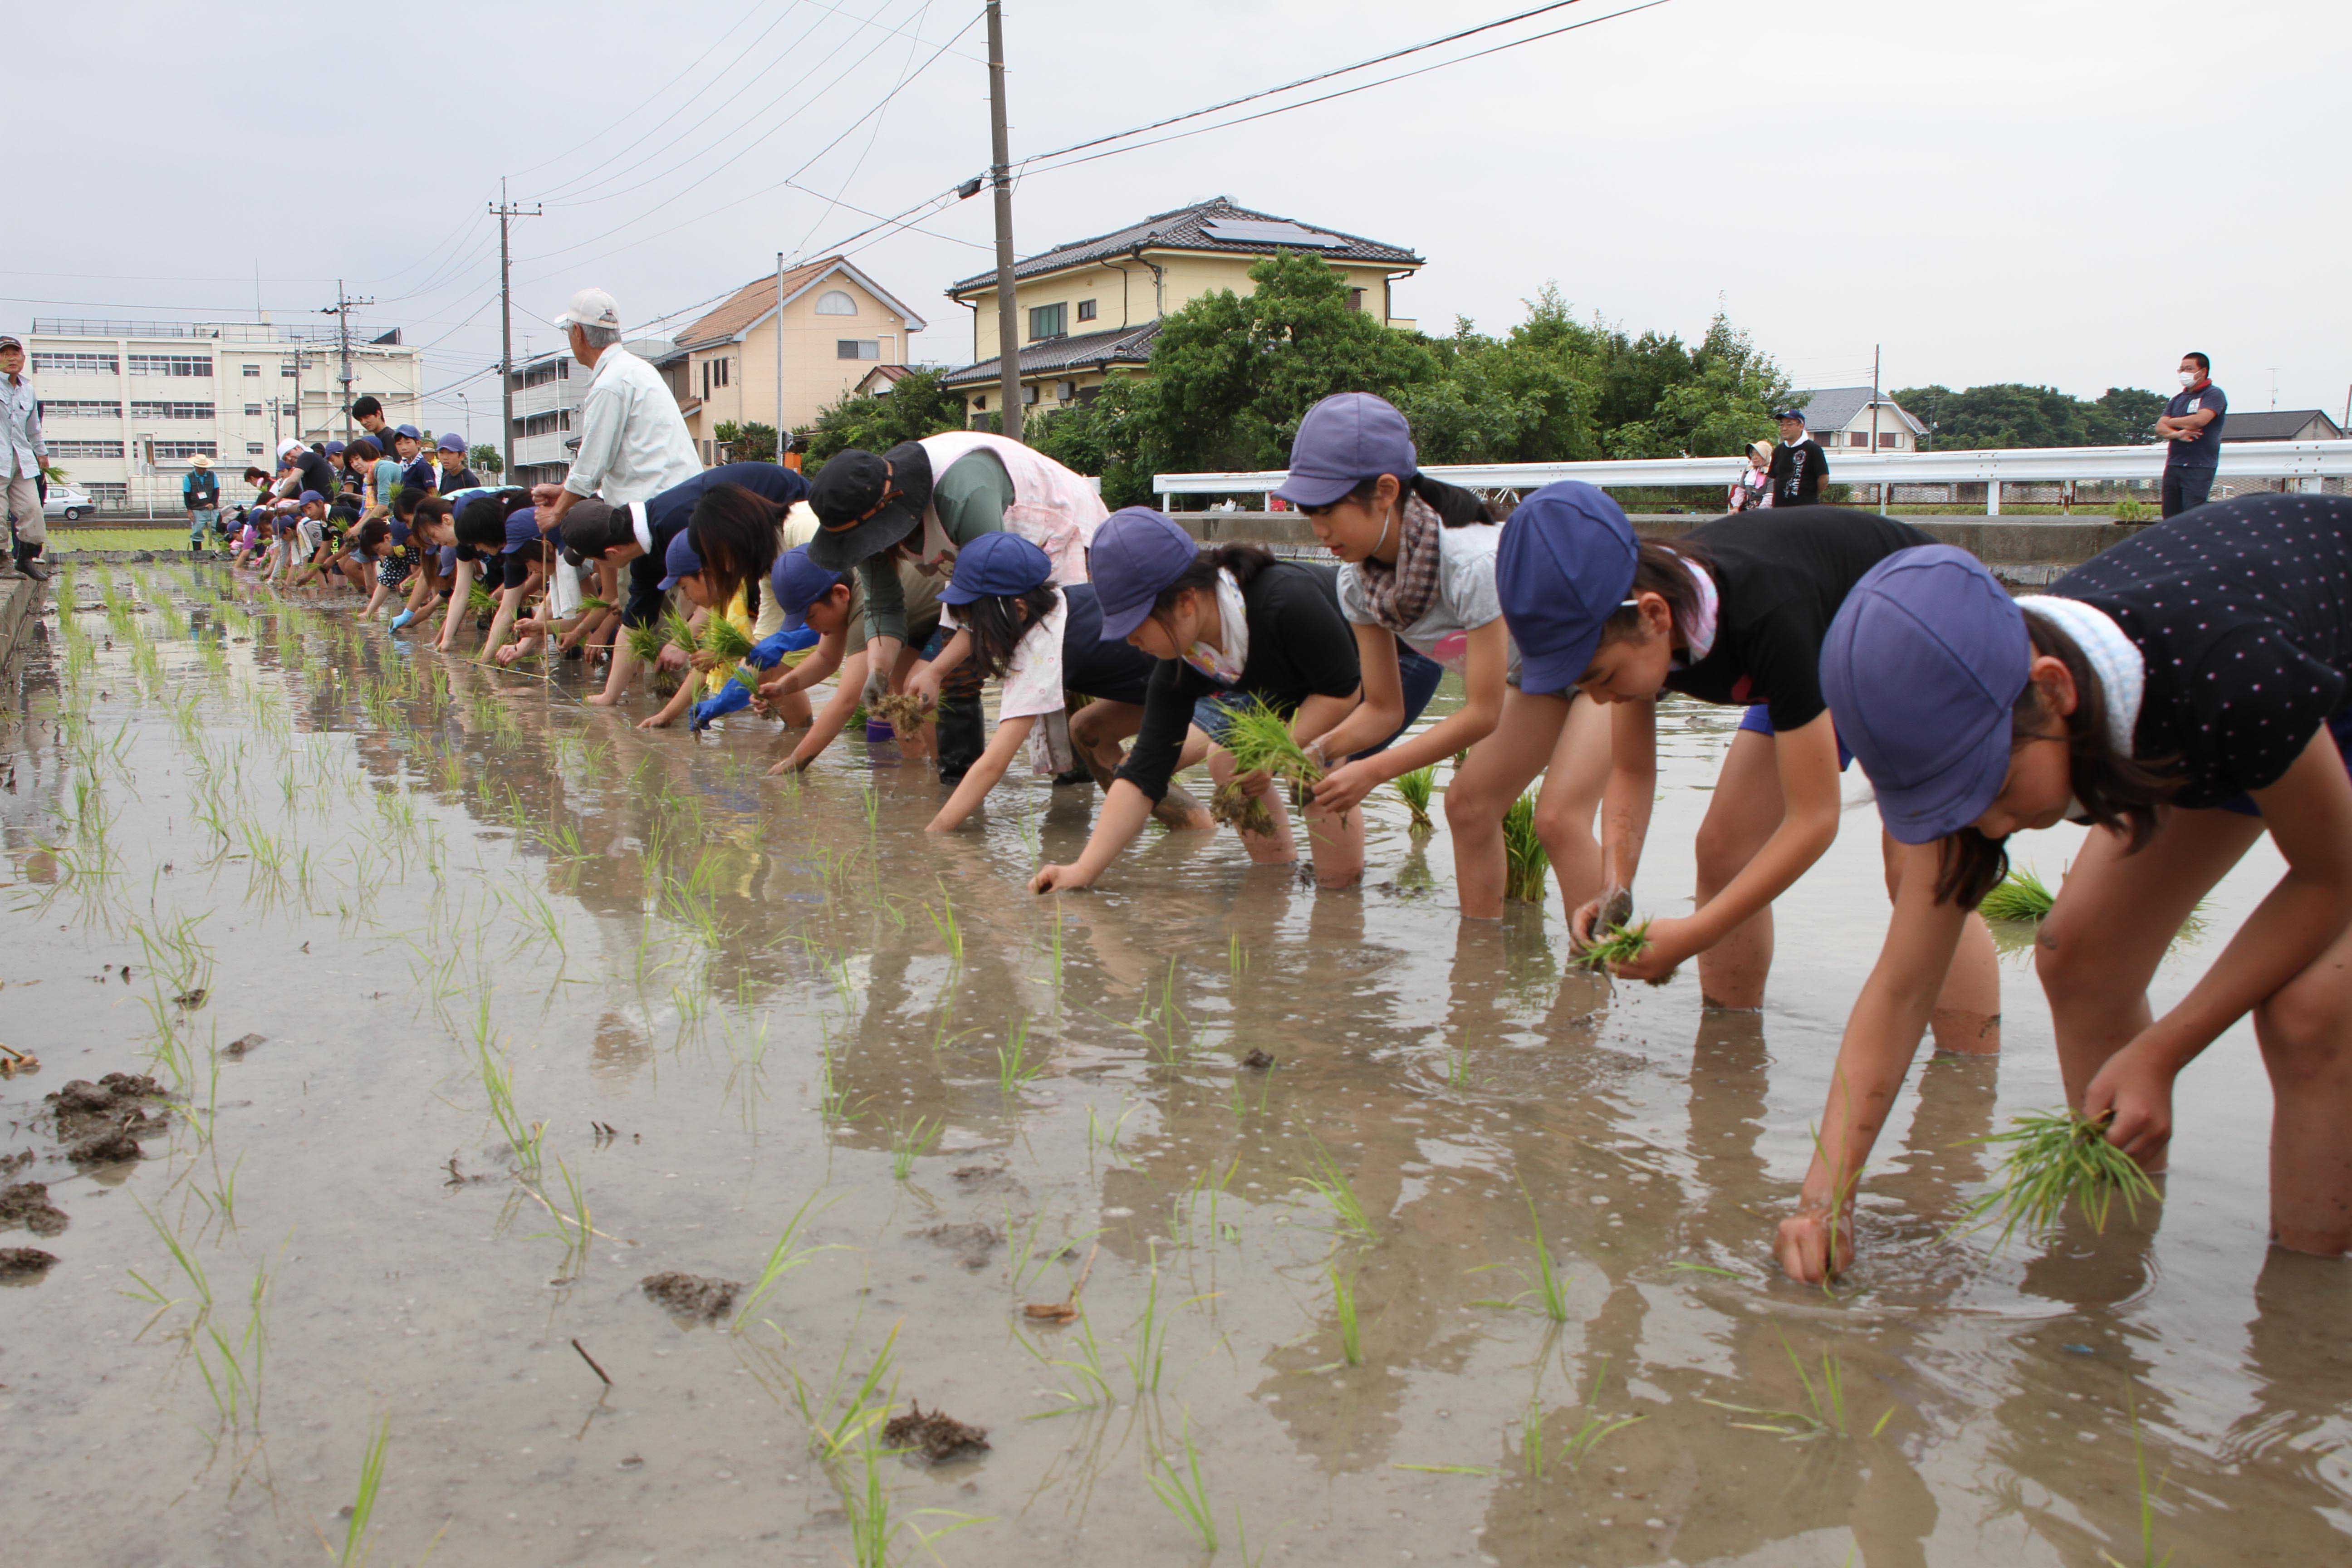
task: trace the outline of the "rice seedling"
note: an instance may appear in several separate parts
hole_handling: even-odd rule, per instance
[[[889,725],[895,735],[903,737],[920,729],[932,716],[932,706],[927,700],[911,693],[893,692],[877,699],[873,705],[871,717]]]
[[[1119,1145],[1126,1121],[1136,1108],[1131,1103],[1123,1107],[1118,1116],[1106,1129],[1100,1121],[1093,1107],[1089,1105],[1087,1112],[1087,1148],[1090,1157],[1099,1144],[1115,1161],[1119,1155]]]
[[[665,643],[690,655],[700,648],[700,640],[691,626],[689,618],[673,606],[666,608],[659,625],[660,635]]]
[[[731,1331],[740,1332],[761,1302],[773,1291],[785,1275],[807,1263],[820,1252],[835,1249],[829,1246],[806,1246],[801,1239],[819,1194],[814,1192],[791,1216],[730,1326]],[[889,1348],[886,1345],[884,1353],[887,1360]]]
[[[2054,901],[2054,893],[2030,869],[2012,868],[2000,883],[1987,894],[1979,906],[1979,911],[1986,920],[2006,921],[2037,921],[2048,914]]]
[[[963,959],[963,942],[950,897],[941,879],[939,884],[942,894],[941,906],[934,911],[926,900],[923,907],[941,938],[954,963],[961,965]]]
[[[1645,934],[1648,921],[1613,925],[1589,946],[1574,956],[1573,962],[1595,971],[1603,970],[1606,966],[1629,961],[1638,956],[1648,945]]]
[[[1191,1037],[1188,1017],[1175,1001],[1175,980],[1176,958],[1171,955],[1168,970],[1156,996],[1148,993],[1136,1019],[1126,1027],[1147,1042],[1163,1063],[1173,1064],[1180,1058]]]
[[[714,613],[708,617],[700,640],[700,648],[720,661],[730,663],[740,661],[752,651],[753,640],[727,616]]]
[[[1137,1398],[1158,1391],[1163,1369],[1166,1341],[1169,1328],[1160,1310],[1160,1273],[1157,1261],[1157,1239],[1151,1243],[1151,1264],[1145,1304],[1137,1322],[1137,1340],[1133,1348],[1121,1352],[1123,1359],[1127,1362]]]
[[[1276,828],[1276,819],[1264,798],[1252,793],[1236,778],[1217,786],[1210,797],[1212,820],[1222,826],[1232,826],[1241,832],[1262,837],[1273,834]]]
[[[514,1154],[525,1181],[536,1183],[541,1170],[541,1143],[546,1125],[542,1122],[525,1125],[516,1110],[512,1095],[511,1069],[487,1039],[479,1047],[478,1070],[493,1116]]]
[[[1392,783],[1409,810],[1409,830],[1415,834],[1425,834],[1433,831],[1433,824],[1429,809],[1434,791],[1435,767],[1433,763],[1408,772],[1395,778]]]
[[[667,639],[659,626],[633,625],[625,628],[625,641],[639,664],[651,665],[657,661]]]
[[[1203,1551],[1213,1555],[1219,1550],[1219,1533],[1213,1503],[1202,1472],[1198,1450],[1189,1436],[1189,1420],[1183,1434],[1184,1464],[1181,1469],[1154,1447],[1147,1461],[1145,1478],[1151,1489],[1170,1513],[1186,1525],[1199,1541]]]
[[[499,596],[492,595],[479,581],[469,585],[467,603],[467,611],[477,616],[495,612],[499,606]]]
[[[352,1568],[365,1562],[369,1551],[366,1539],[381,1484],[389,1436],[389,1415],[388,1411],[381,1419],[362,1459],[354,1501],[349,1506],[345,1540],[338,1558],[338,1568]]]
[[[996,1048],[1000,1092],[1009,1100],[1039,1075],[1045,1065],[1043,1060],[1031,1058],[1027,1053],[1028,1020],[1024,1018],[1016,1022],[1007,1044]]]
[[[1228,961],[1229,973],[1236,977],[1245,973],[1249,966],[1249,954],[1237,931],[1229,931],[1228,948]]]
[[[1221,744],[1242,774],[1263,772],[1299,785],[1312,784],[1323,776],[1324,770],[1292,736],[1289,719],[1258,698],[1232,710]]]
[[[1536,797],[1532,792],[1521,795],[1507,808],[1503,821],[1507,864],[1507,899],[1540,905],[1547,900],[1549,864],[1547,853],[1537,831],[1535,817]]]
[[[836,1482],[851,1531],[852,1560],[856,1568],[890,1568],[899,1536],[911,1535],[916,1548],[939,1560],[933,1542],[955,1531],[988,1521],[937,1508],[918,1509],[909,1516],[894,1515],[892,1500],[882,1476],[881,1462],[886,1454],[877,1433],[869,1426],[859,1443],[859,1467],[856,1482]],[[926,1531],[913,1521],[928,1515],[955,1520],[942,1528]],[[904,1562],[907,1553],[895,1558]]]
[[[943,1133],[943,1124],[919,1116],[911,1123],[900,1122],[892,1131],[892,1170],[894,1180],[905,1182],[910,1175],[916,1160],[930,1152]]]
[[[1335,1232],[1350,1239],[1367,1242],[1378,1239],[1378,1230],[1337,1161],[1319,1142],[1310,1139],[1312,1169],[1295,1177],[1297,1182],[1312,1189],[1332,1211]]]
[[[1536,1258],[1536,1283],[1528,1289],[1511,1299],[1478,1300],[1472,1305],[1515,1308],[1533,1297],[1536,1310],[1554,1323],[1564,1323],[1570,1321],[1566,1274],[1560,1270],[1550,1253],[1534,1201],[1522,1184],[1523,1199],[1527,1204],[1535,1237]]]
[[[1355,1289],[1352,1280],[1343,1279],[1334,1266],[1327,1270],[1333,1294],[1335,1316],[1339,1329],[1344,1365],[1351,1367],[1362,1365],[1362,1358]]]
[[[1810,1441],[1830,1436],[1851,1438],[1843,1364],[1835,1351],[1823,1350],[1817,1380],[1782,1335],[1782,1347],[1800,1382],[1809,1408],[1803,1411],[1748,1406],[1702,1397],[1702,1402],[1756,1420],[1731,1423],[1734,1428],[1764,1432],[1790,1441]],[[1891,1404],[1866,1435],[1873,1439],[1880,1436],[1896,1408]]]
[[[809,1432],[813,1452],[826,1462],[837,1458],[885,1420],[895,1397],[895,1383],[877,1403],[875,1396],[889,1377],[896,1340],[904,1322],[894,1324],[861,1381],[845,1394],[842,1387],[852,1346],[846,1340],[824,1394],[814,1396],[796,1371],[792,1373],[794,1403]]]
[[[2140,1530],[2140,1557],[2138,1565],[2129,1565],[2103,1550],[2099,1556],[2111,1568],[2166,1568],[2176,1553],[2171,1549],[2158,1557],[2154,1542],[2155,1506],[2165,1486],[2161,1478],[2152,1489],[2149,1483],[2142,1433],[2137,1419],[2136,1402],[2127,1392],[2127,1411],[2134,1452],[2138,1519]]]
[[[1973,1230],[2001,1222],[1994,1250],[2003,1247],[2021,1226],[2031,1239],[2046,1236],[2055,1226],[2069,1202],[2075,1203],[2102,1233],[2116,1197],[2122,1196],[2127,1214],[2136,1217],[2137,1201],[2158,1196],[2153,1183],[2137,1163],[2106,1138],[2108,1118],[2092,1121],[2071,1112],[2029,1112],[2013,1119],[2009,1130],[1974,1142],[2005,1145],[2009,1152],[1995,1173],[1995,1187],[1970,1204],[1967,1219],[1956,1230]]]
[[[1583,1421],[1559,1444],[1556,1456],[1566,1460],[1571,1471],[1579,1469],[1596,1446],[1607,1436],[1646,1419],[1646,1415],[1612,1416],[1602,1414],[1596,1406],[1605,1381],[1610,1358],[1602,1357],[1582,1410]],[[1532,1422],[1532,1433],[1522,1440],[1523,1463],[1532,1455],[1533,1464],[1528,1473],[1539,1479],[1543,1473],[1547,1445],[1536,1402],[1531,1396],[1527,1421]]]

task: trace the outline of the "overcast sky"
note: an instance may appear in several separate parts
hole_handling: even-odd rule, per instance
[[[1866,384],[1874,343],[1884,344],[1886,385],[2027,380],[2093,396],[2112,384],[2166,388],[2180,352],[2203,348],[2240,408],[2308,406],[2343,413],[2347,392],[2346,39],[2340,5],[2109,0],[1846,0],[1769,6],[1732,0],[1668,0],[1654,8],[1286,114],[1022,179],[1014,230],[1023,255],[1211,195],[1412,247],[1428,259],[1397,307],[1436,332],[1462,315],[1499,332],[1548,279],[1581,310],[1696,337],[1721,307],[1803,385]],[[10,7],[14,199],[0,251],[0,319],[251,317],[257,299],[278,320],[319,320],[339,277],[378,301],[358,318],[427,347],[427,387],[451,387],[496,361],[498,180],[547,214],[515,225],[517,352],[553,345],[547,321],[579,285],[610,288],[632,330],[770,271],[775,251],[814,258],[867,225],[982,172],[988,160],[984,38],[975,0],[401,1],[330,14],[312,5],[79,2]],[[1536,5],[1538,0],[1196,0],[1152,6],[1009,0],[1006,23],[1015,160],[1321,71]],[[918,359],[968,360],[969,312],[942,297],[947,282],[992,265],[985,195],[854,249],[856,262],[928,320]],[[1560,11],[1310,89],[1324,92],[1625,8],[1630,0],[1583,0]]]

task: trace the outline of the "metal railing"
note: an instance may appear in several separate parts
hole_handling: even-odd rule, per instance
[[[2117,447],[2002,449],[1957,452],[1830,454],[1828,480],[1832,485],[1985,484],[1989,514],[2000,514],[2003,484],[2160,479],[2167,458],[2164,444]],[[1525,464],[1433,465],[1424,470],[1433,477],[1473,489],[1526,491],[1562,479],[1579,479],[1608,489],[1727,488],[1747,468],[1744,457]],[[2352,438],[2334,441],[2223,443],[2218,459],[2219,479],[2352,479]],[[1164,511],[1172,497],[1187,495],[1265,495],[1286,480],[1286,470],[1255,472],[1159,474],[1152,480]]]

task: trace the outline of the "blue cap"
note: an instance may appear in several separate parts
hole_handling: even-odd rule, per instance
[[[348,449],[344,442],[338,440],[329,440],[325,446],[325,455],[331,457],[340,456]]]
[[[785,630],[799,630],[805,623],[805,612],[810,605],[845,581],[843,574],[814,564],[804,544],[783,553],[777,561],[771,574],[770,587],[777,605],[784,614]]]
[[[326,497],[320,492],[310,489],[304,489],[299,496],[299,503],[306,505],[313,503],[325,504]]]
[[[467,444],[464,437],[460,434],[453,432],[445,432],[439,437],[436,444],[439,450],[443,451],[463,453],[467,450]]]
[[[672,589],[683,576],[699,574],[703,569],[703,562],[690,542],[690,530],[680,528],[671,540],[665,552],[665,574],[658,584],[659,590],[666,593]]]
[[[415,426],[404,424],[396,427],[394,433],[395,437],[418,440],[422,439],[419,429]]]
[[[1051,576],[1052,563],[1044,551],[1029,541],[1011,532],[1000,531],[982,535],[958,552],[950,583],[937,595],[942,604],[960,606],[983,595],[1019,595],[1045,583]]]
[[[408,543],[412,531],[412,523],[394,515],[389,519],[389,538],[394,546],[404,546]]]
[[[1103,616],[1101,642],[1121,642],[1149,617],[1157,600],[1197,560],[1201,545],[1166,515],[1148,508],[1129,507],[1114,513],[1100,525],[1089,548],[1089,574]]]
[[[1386,400],[1368,393],[1343,393],[1326,397],[1310,408],[1301,422],[1291,449],[1288,479],[1273,494],[1303,509],[1328,506],[1350,493],[1360,482],[1389,473],[1406,479],[1417,471],[1417,452],[1404,416]]]
[[[512,553],[540,542],[541,536],[535,506],[524,506],[507,515],[504,525],[505,539],[499,553]]]
[[[1885,828],[1900,843],[1922,845],[1962,829],[1984,814],[2002,788],[2011,756],[2011,710],[2028,679],[2032,651],[2022,612],[1988,570],[1969,552],[1949,545],[1929,545],[1897,552],[1869,570],[1850,591],[1825,637],[1819,669],[1838,736],[1859,761],[1874,789]]]
[[[1591,664],[1607,619],[1622,605],[1634,579],[1638,547],[1632,529],[1618,503],[1590,483],[1568,479],[1540,488],[1519,504],[1505,525],[1496,556],[1496,582],[1507,626],[1522,657],[1521,688],[1531,696],[1558,692],[1570,688]]]

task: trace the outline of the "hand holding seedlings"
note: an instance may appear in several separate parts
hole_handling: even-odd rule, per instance
[[[2136,1042],[2113,1056],[2095,1076],[2084,1095],[2084,1116],[2094,1122],[2106,1123],[2105,1141],[2142,1168],[2163,1171],[2172,1129],[2172,1087],[2175,1071],[2157,1061]]]
[[[2010,1130],[1981,1141],[1988,1144],[2007,1144],[2009,1152],[1996,1173],[1997,1187],[1971,1204],[1966,1229],[2001,1222],[1996,1250],[2022,1225],[2031,1239],[2049,1233],[2071,1200],[2103,1231],[2115,1197],[2123,1197],[2127,1213],[2136,1215],[2137,1200],[2158,1196],[2153,1183],[2138,1163],[2114,1142],[2106,1117],[2032,1112],[2014,1118]]]
[[[1612,929],[1624,927],[1631,921],[1633,909],[1630,889],[1613,887],[1605,889],[1599,898],[1580,907],[1570,918],[1570,935],[1571,951],[1580,954]]]
[[[1780,1222],[1775,1246],[1776,1258],[1790,1279],[1807,1284],[1822,1284],[1836,1277],[1852,1262],[1853,1251],[1851,1202],[1839,1205],[1808,1204]]]

